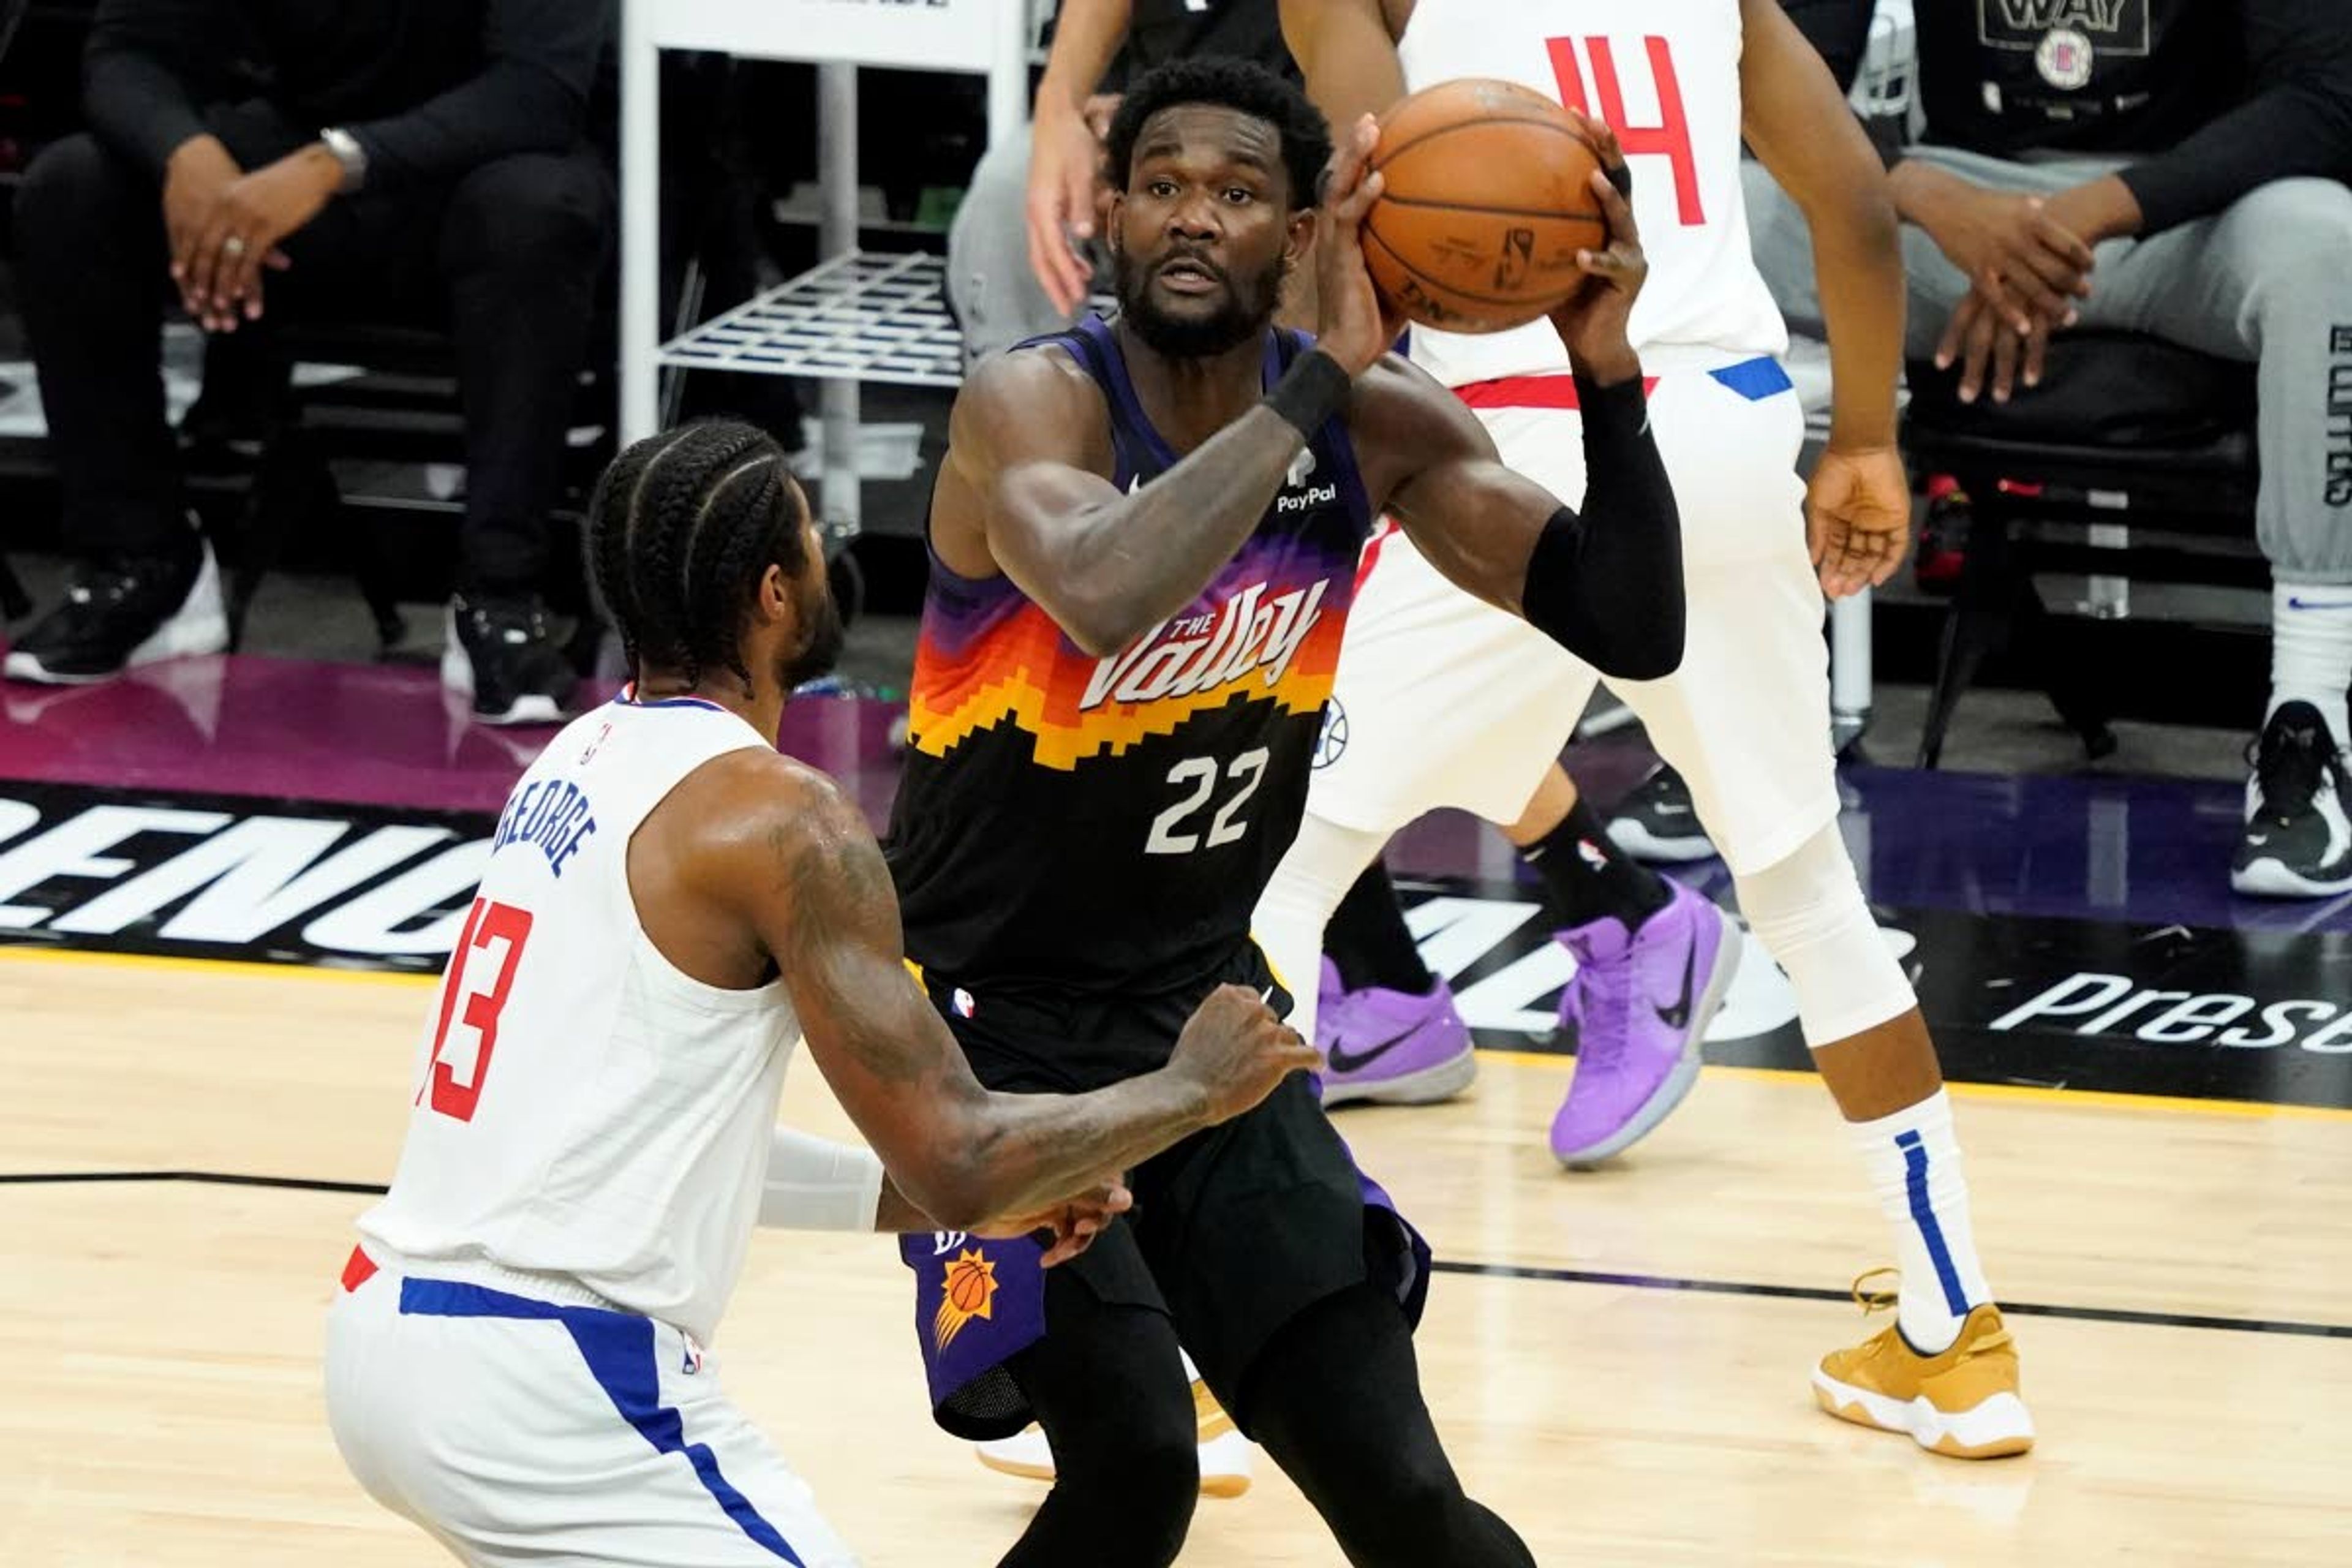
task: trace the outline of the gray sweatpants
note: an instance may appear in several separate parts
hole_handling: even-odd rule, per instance
[[[2258,540],[2281,583],[2352,584],[2352,190],[2335,181],[2298,177],[2261,185],[2221,213],[2143,239],[2114,239],[2096,247],[2091,295],[2079,305],[2083,326],[2144,331],[2218,357],[2258,364],[2260,479]],[[1756,259],[1791,327],[1818,336],[1821,314],[1809,237],[1801,215],[1758,164],[1749,163],[1745,179]],[[1906,225],[1902,237],[1909,282],[1908,357],[1927,358],[1969,284],[1923,230]],[[2015,163],[1948,149],[1918,146],[1907,153],[1980,184],[2007,190],[2053,192],[2116,170],[2118,162],[2086,158]]]
[[[985,150],[950,228],[946,279],[949,300],[961,327],[967,368],[981,359],[1032,337],[1051,333],[1068,326],[1075,318],[1059,315],[1037,282],[1029,259],[1025,211],[1026,185],[1031,148],[1030,127],[1024,122],[1016,133]]]

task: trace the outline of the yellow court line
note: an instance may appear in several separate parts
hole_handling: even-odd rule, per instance
[[[2297,1104],[2138,1094],[2107,1090],[2059,1089],[2036,1086],[1948,1081],[1947,1087],[1954,1096],[2079,1108],[2095,1108],[2136,1111],[2187,1112],[2245,1118],[2279,1118],[2352,1122],[2352,1110]],[[1819,1074],[1809,1070],[1710,1064],[1701,1069],[1704,1077],[1738,1077],[1754,1081],[1821,1088]],[[1481,1048],[1479,1058],[1567,1071],[1574,1058],[1545,1053]]]
[[[259,961],[138,954],[50,948],[21,943],[0,943],[0,960],[26,960],[79,966],[129,968],[185,973],[226,973],[410,986],[428,986],[438,983],[438,973],[373,969],[275,963]]]
[[[1956,1081],[1946,1086],[1958,1097],[2082,1108],[2192,1113],[2231,1117],[2352,1121],[2352,1110],[2296,1104]],[[272,963],[258,961],[121,953],[0,942],[0,959],[43,961],[63,964],[133,968],[187,973],[221,972],[416,987],[436,984],[440,976],[425,973]],[[1809,1070],[1711,1064],[1703,1068],[1704,1076],[1743,1078],[1754,1081],[1819,1088],[1819,1075]],[[1477,1053],[1482,1059],[1563,1072],[1571,1068],[1574,1058],[1551,1054],[1482,1047]]]

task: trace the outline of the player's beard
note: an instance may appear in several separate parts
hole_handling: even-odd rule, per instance
[[[1276,312],[1287,271],[1286,260],[1279,254],[1257,274],[1247,276],[1231,271],[1222,273],[1226,288],[1217,310],[1204,317],[1177,316],[1163,311],[1154,303],[1149,285],[1156,269],[1172,258],[1163,255],[1148,266],[1138,262],[1123,250],[1113,254],[1113,282],[1121,314],[1143,342],[1155,352],[1171,359],[1202,358],[1221,353],[1263,332]]]
[[[803,606],[807,632],[799,649],[779,662],[779,681],[787,693],[832,671],[843,650],[846,631],[821,563],[814,570],[818,573],[813,604]]]

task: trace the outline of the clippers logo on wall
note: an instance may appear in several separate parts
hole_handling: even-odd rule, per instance
[[[193,958],[438,973],[458,936],[497,826],[492,815],[312,805],[49,784],[0,784],[0,942]],[[1913,980],[1948,1076],[1958,1080],[2352,1109],[2352,934],[2211,930],[1908,910],[1880,911],[1882,936]],[[1447,879],[1407,884],[1408,921],[1430,966],[1454,985],[1460,1012],[1485,1047],[1547,1051],[1573,1048],[1555,1037],[1555,1007],[1574,969],[1528,889],[1507,883]],[[1710,1062],[1803,1069],[1810,1066],[1789,981],[1752,942],[1706,1042]],[[1664,994],[1648,1001],[1668,1010],[1685,999]]]

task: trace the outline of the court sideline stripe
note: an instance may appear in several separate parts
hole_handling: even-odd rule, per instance
[[[54,1173],[0,1173],[0,1185],[96,1184],[179,1182],[257,1188],[383,1196],[389,1189],[382,1184],[200,1171],[157,1170],[153,1171],[101,1171]]]
[[[2352,1109],[2299,1103],[2143,1094],[2135,1092],[1947,1079],[1947,1089],[1957,1097],[2089,1109],[2197,1113],[2244,1118],[2352,1121]],[[423,972],[294,964],[228,958],[129,953],[83,949],[68,949],[0,940],[0,961],[21,960],[189,973],[204,972],[289,976],[303,980],[387,984],[420,989],[437,984],[440,975]],[[1702,1078],[1735,1077],[1785,1086],[1802,1084],[1819,1088],[1819,1074],[1808,1069],[1756,1067],[1712,1062],[1704,1065]],[[1566,1073],[1574,1058],[1549,1053],[1478,1047],[1479,1058]]]
[[[1852,1303],[1851,1291],[1820,1288],[1617,1273],[1543,1267],[1439,1259],[1431,1266],[1439,1273],[1692,1293]],[[1999,1302],[2002,1314],[2147,1326],[2280,1334],[2352,1340],[2352,1325],[2011,1301]]]
[[[1778,1300],[1850,1302],[1850,1291],[1807,1287],[1442,1259],[1433,1264],[1435,1272],[1476,1277]],[[2005,1301],[2000,1304],[2004,1314],[2136,1325],[2352,1340],[2352,1325]],[[0,1185],[91,1184],[173,1182],[380,1196],[389,1189],[379,1184],[202,1171],[98,1171],[54,1173],[0,1173]]]

